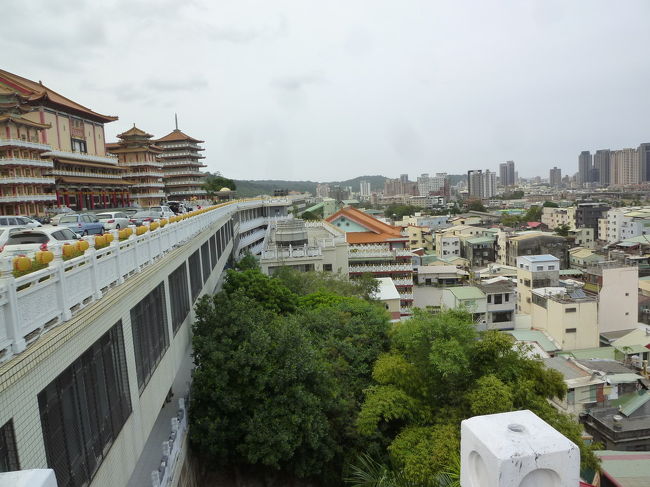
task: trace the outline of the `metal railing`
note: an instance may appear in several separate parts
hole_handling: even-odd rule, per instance
[[[117,156],[103,156],[93,155],[85,153],[80,152],[56,150],[51,150],[42,154],[46,156],[77,160],[81,161],[96,162],[113,165],[118,165],[118,160]]]
[[[412,265],[408,264],[387,264],[383,265],[349,265],[349,273],[363,273],[367,272],[370,273],[393,272],[409,272],[413,271]]]
[[[16,177],[0,177],[0,184],[54,184],[55,182],[54,178],[44,177],[14,176]]]
[[[53,162],[49,160],[40,160],[27,158],[13,157],[7,158],[0,158],[0,165],[5,166],[9,165],[12,166],[23,166],[40,167],[53,168]]]
[[[67,176],[80,177],[108,179],[122,179],[123,177],[121,174],[79,171],[57,169],[49,172],[51,174],[57,176]]]
[[[37,201],[56,201],[56,195],[52,194],[23,194],[21,195],[14,195],[0,196],[0,203],[22,202]]]

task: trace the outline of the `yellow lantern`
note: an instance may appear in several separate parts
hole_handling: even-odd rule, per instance
[[[85,240],[78,240],[77,243],[77,249],[82,252],[85,252],[89,247],[89,243]]]
[[[105,243],[110,244],[114,239],[114,237],[112,233],[108,233],[104,234]]]
[[[106,240],[104,236],[99,235],[95,237],[95,247],[101,247],[105,245],[106,245]]]
[[[149,226],[149,230],[152,231],[156,230],[159,226],[159,223],[154,221]]]
[[[129,236],[129,232],[128,234],[127,230],[131,230],[127,228],[128,229],[122,229],[118,231],[118,235],[119,239],[123,240],[128,238]]]
[[[142,235],[147,232],[147,227],[143,225],[141,226],[136,227],[136,235],[138,236]]]
[[[49,251],[37,251],[35,255],[35,257],[36,261],[40,264],[48,264],[53,261],[54,257],[54,256],[53,252]]]
[[[74,255],[75,251],[75,246],[74,246],[70,244],[64,244],[62,247],[62,251],[63,255],[67,257],[71,257]]]
[[[32,261],[28,258],[24,256],[19,256],[14,259],[13,262],[14,269],[17,271],[24,272],[30,270],[32,265]]]
[[[168,222],[168,220],[164,218],[162,219],[161,219],[159,223],[160,227],[164,227]]]
[[[128,238],[130,236],[134,233],[133,232],[132,228],[128,227],[124,229]]]

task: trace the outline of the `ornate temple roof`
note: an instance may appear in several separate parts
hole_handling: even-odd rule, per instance
[[[39,82],[38,83],[0,69],[0,87],[4,92],[13,91],[19,94],[32,104],[41,103],[61,109],[63,111],[74,112],[89,119],[99,122],[105,123],[117,120],[119,117],[104,115],[100,114],[63,96]]]
[[[149,139],[153,137],[153,135],[146,132],[138,128],[134,124],[132,128],[122,133],[117,135],[118,138],[123,139],[134,137],[140,137]]]
[[[184,133],[177,128],[167,135],[161,138],[156,140],[156,142],[160,142],[183,141],[189,141],[197,143],[203,143],[204,141],[192,138]]]

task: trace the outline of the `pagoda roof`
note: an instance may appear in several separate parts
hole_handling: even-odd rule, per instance
[[[176,129],[167,135],[161,138],[156,140],[155,142],[181,141],[189,141],[199,143],[203,143],[204,141],[193,138],[187,135],[178,129]]]
[[[92,110],[63,96],[39,82],[38,83],[6,71],[0,68],[0,86],[3,92],[8,92],[10,90],[23,96],[28,102],[33,103],[39,102],[44,103],[58,107],[63,111],[70,111],[95,121],[105,123],[117,120],[116,116],[103,115]]]
[[[118,138],[123,139],[130,137],[138,137],[151,138],[154,136],[138,128],[134,124],[132,128],[122,133],[117,135]]]

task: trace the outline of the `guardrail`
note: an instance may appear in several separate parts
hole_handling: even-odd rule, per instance
[[[138,236],[134,233],[120,242],[117,231],[112,231],[113,241],[106,247],[94,249],[94,239],[87,239],[90,246],[83,255],[64,261],[61,256],[61,247],[51,248],[56,257],[47,267],[16,278],[13,274],[13,258],[0,258],[0,362],[22,351],[46,331],[72,318],[73,314],[99,299],[111,288],[122,283],[127,279],[162,257],[172,249],[185,243],[217,221],[225,216],[229,217],[239,210],[252,204],[266,204],[263,200],[249,201],[235,201],[202,210],[191,216],[155,229]]]
[[[178,459],[183,446],[183,442],[188,430],[188,417],[187,412],[188,398],[183,397],[178,400],[178,408],[176,417],[171,419],[171,432],[167,440],[162,443],[162,457],[158,469],[151,472],[151,483],[152,487],[161,487],[169,485],[174,478],[176,469],[178,466]]]

